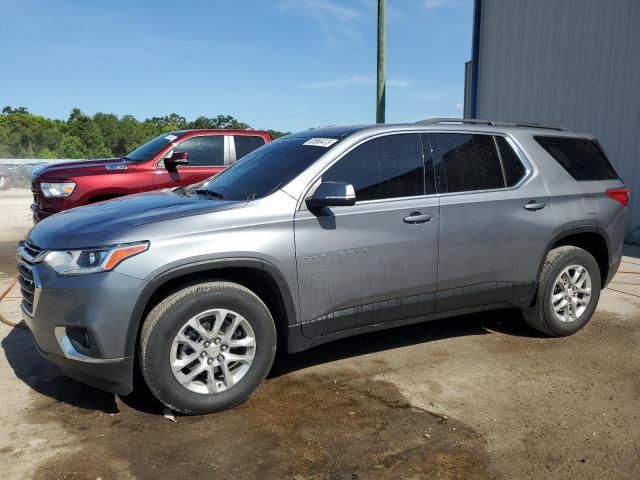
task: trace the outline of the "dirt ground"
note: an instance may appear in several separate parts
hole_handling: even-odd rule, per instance
[[[0,468],[4,479],[192,478],[211,477],[277,479],[478,479],[483,478],[518,479],[640,479],[640,247],[628,247],[621,271],[603,294],[595,318],[582,332],[570,338],[545,339],[524,325],[519,311],[506,310],[454,318],[342,340],[278,360],[269,378],[251,399],[236,409],[208,416],[164,418],[161,407],[146,395],[118,398],[62,377],[56,368],[37,356],[28,331],[0,324],[1,345],[0,374],[2,410],[0,428]],[[0,192],[0,294],[14,278],[15,244],[30,228],[29,191]],[[0,305],[0,312],[8,320],[19,322],[17,290],[12,289]]]

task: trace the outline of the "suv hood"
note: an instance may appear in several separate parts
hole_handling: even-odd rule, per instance
[[[119,158],[113,158],[111,159],[105,159],[87,160],[57,163],[49,165],[35,172],[34,179],[41,180],[64,180],[73,177],[89,175],[121,173],[125,171],[135,169],[137,165],[136,163]]]
[[[42,249],[66,249],[103,246],[140,240],[149,240],[145,238],[129,238],[135,227],[151,223],[165,221],[177,218],[208,213],[244,205],[246,201],[225,201],[198,195],[190,197],[179,195],[172,190],[162,190],[156,192],[137,194],[63,211],[40,222],[30,230],[27,238],[30,243]]]

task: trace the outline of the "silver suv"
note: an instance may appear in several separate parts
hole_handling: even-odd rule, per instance
[[[73,378],[119,394],[131,393],[136,365],[150,389],[169,408],[186,413],[205,413],[233,407],[248,398],[268,374],[277,348],[293,353],[345,336],[465,313],[507,307],[521,307],[526,322],[544,334],[558,337],[575,333],[588,322],[597,306],[600,292],[616,272],[621,258],[628,193],[594,137],[551,128],[460,120],[433,120],[412,124],[322,128],[293,134],[261,147],[224,172],[199,185],[132,196],[62,212],[36,225],[18,251],[23,313],[40,352]]]

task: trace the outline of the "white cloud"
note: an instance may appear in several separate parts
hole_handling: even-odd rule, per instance
[[[387,2],[386,8],[387,18],[389,22],[392,21],[403,19],[405,18],[405,11],[400,8],[399,4]],[[371,18],[377,18],[378,0],[360,0],[360,2],[368,13]],[[402,4],[403,8],[407,4]]]
[[[341,78],[332,80],[306,83],[301,84],[302,87],[309,88],[317,89],[330,88],[351,86],[358,85],[368,85],[372,83],[372,79],[368,77],[356,75],[354,76]]]
[[[422,0],[422,3],[425,8],[432,11],[437,10],[446,10],[453,11],[458,13],[467,12],[473,9],[473,1],[469,0]]]
[[[305,88],[318,89],[333,88],[348,87],[362,85],[375,85],[376,81],[372,76],[352,75],[354,76],[344,77],[332,80],[304,83],[300,85]],[[402,80],[390,79],[385,84],[390,87],[403,88],[411,86],[411,82]]]
[[[424,4],[426,8],[431,9],[446,7],[449,2],[447,1],[449,0],[423,0],[423,4]]]
[[[464,106],[464,103],[462,101],[458,101],[455,106],[456,110],[463,110]]]
[[[281,13],[288,14],[299,15],[308,17],[317,22],[324,31],[329,40],[338,40],[338,38],[346,36],[355,40],[359,39],[361,24],[364,18],[363,12],[355,8],[330,0],[279,0],[278,7]]]
[[[399,80],[390,79],[386,81],[386,85],[388,86],[401,88],[405,88],[411,86],[411,82],[400,80]]]
[[[417,93],[416,96],[417,97],[421,99],[428,100],[440,100],[445,99],[446,95],[439,93]]]

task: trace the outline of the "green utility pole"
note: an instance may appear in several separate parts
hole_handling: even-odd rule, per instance
[[[386,0],[378,0],[378,26],[377,49],[377,85],[376,108],[376,123],[385,123],[386,81],[385,77],[386,37]]]

